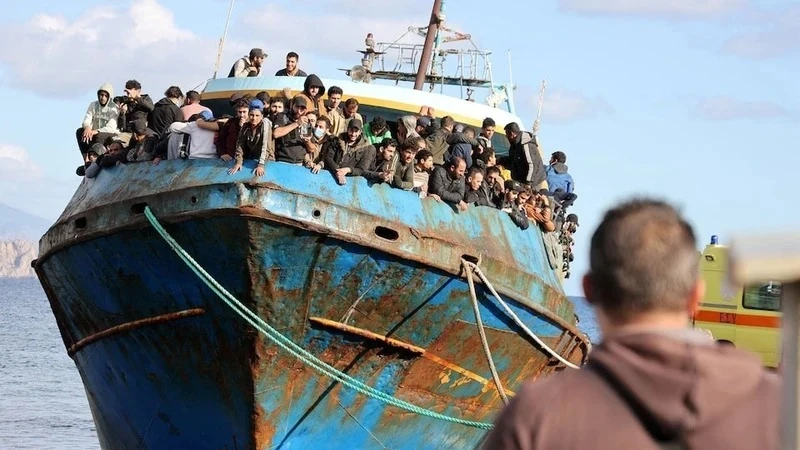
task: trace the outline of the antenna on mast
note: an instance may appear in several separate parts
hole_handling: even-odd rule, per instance
[[[540,120],[543,103],[546,86],[546,80],[542,80],[538,102],[537,115],[533,125],[533,133],[537,135],[540,127]]]
[[[229,7],[228,13],[223,35],[219,43],[217,56],[215,64],[213,79],[216,79],[218,71],[221,61],[224,45],[228,30],[233,8],[235,0],[231,0]]]

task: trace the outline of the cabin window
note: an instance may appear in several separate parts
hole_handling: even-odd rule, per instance
[[[749,286],[744,289],[742,303],[744,308],[771,311],[779,311],[781,299],[781,284],[778,282],[771,281],[767,283]]]

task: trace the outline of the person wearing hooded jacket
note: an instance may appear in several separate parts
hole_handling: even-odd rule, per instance
[[[109,138],[113,138],[118,132],[118,119],[120,111],[116,104],[111,100],[114,95],[113,86],[107,82],[101,85],[97,91],[97,101],[91,102],[87,108],[81,127],[76,130],[76,136],[79,148],[83,157],[84,164],[89,162],[88,156],[90,147],[96,143],[105,143]]]
[[[511,122],[505,126],[505,130],[506,136],[510,144],[506,165],[510,170],[512,179],[523,183],[537,189],[543,187],[543,183],[546,179],[545,168],[538,147],[535,136],[529,132],[521,130],[517,123]]]
[[[759,356],[716,342],[701,330],[692,328],[690,319],[703,299],[705,287],[698,268],[697,243],[692,227],[671,205],[655,200],[639,199],[625,202],[608,211],[592,237],[589,256],[590,268],[583,280],[584,295],[596,312],[604,340],[590,352],[586,367],[525,384],[496,419],[494,428],[485,438],[480,448],[496,450],[577,449],[609,450],[706,449],[744,450],[780,448],[781,428],[779,375],[763,367]]]
[[[568,172],[568,168],[566,164],[566,156],[564,152],[561,151],[552,152],[550,163],[546,169],[546,174],[549,191],[555,192],[558,189],[562,189],[564,193],[571,194],[574,190],[574,180]]]
[[[306,77],[304,84],[304,90],[300,93],[294,96],[292,100],[299,97],[304,98],[306,101],[308,111],[315,111],[319,116],[323,116],[327,114],[327,110],[324,105],[322,98],[326,91],[321,79],[316,74],[311,74]]]

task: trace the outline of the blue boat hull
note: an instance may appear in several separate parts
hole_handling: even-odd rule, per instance
[[[65,214],[42,240],[43,254],[36,266],[67,347],[83,378],[102,448],[207,448],[211,449],[340,448],[444,449],[473,447],[486,431],[408,412],[357,393],[321,375],[259,335],[208,289],[141,217],[141,205],[147,203],[160,216],[170,234],[225,288],[280,332],[332,366],[380,390],[421,407],[467,420],[490,422],[503,406],[482,350],[466,281],[449,265],[448,252],[462,256],[459,242],[443,243],[435,254],[416,249],[401,236],[395,241],[345,232],[368,218],[379,224],[386,220],[381,211],[354,210],[343,220],[348,208],[330,209],[337,199],[313,196],[314,185],[305,193],[289,179],[268,181],[244,190],[245,183],[217,182],[199,177],[203,168],[172,167],[179,176],[167,177],[134,169],[126,174],[129,187],[112,187],[110,196],[101,198],[102,182],[115,183],[110,175],[95,186],[82,186]],[[508,273],[496,270],[490,250],[478,253],[488,275],[499,280],[498,291],[532,331],[577,363],[585,357],[588,343],[575,330],[570,302],[548,282],[550,274],[530,270]],[[513,392],[523,381],[563,368],[521,333],[482,285],[477,286],[480,310],[496,366],[506,389]],[[297,204],[318,201],[308,221],[297,220]],[[539,242],[540,248],[519,251],[543,253],[540,240],[509,228],[520,235],[510,245]],[[296,168],[271,164],[276,179]],[[365,184],[350,189],[376,189],[365,195],[396,195]],[[450,211],[435,212],[443,218],[437,226],[447,230]],[[406,347],[372,339],[370,335],[389,336]],[[415,234],[435,233],[416,224]],[[145,179],[165,184],[146,188]],[[139,186],[138,195],[123,191]],[[172,196],[190,199],[187,206]],[[329,183],[327,179],[315,178],[310,182]],[[513,295],[526,290],[529,297]]]

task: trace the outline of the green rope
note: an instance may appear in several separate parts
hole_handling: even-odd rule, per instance
[[[331,378],[358,392],[404,410],[414,413],[433,418],[481,429],[490,430],[493,425],[489,423],[465,420],[449,416],[420,407],[380,391],[327,364],[283,335],[250,310],[223,287],[194,260],[169,234],[159,222],[147,205],[144,212],[149,222],[164,240],[199,278],[221,299],[235,312],[247,322],[274,343],[318,372]]]

